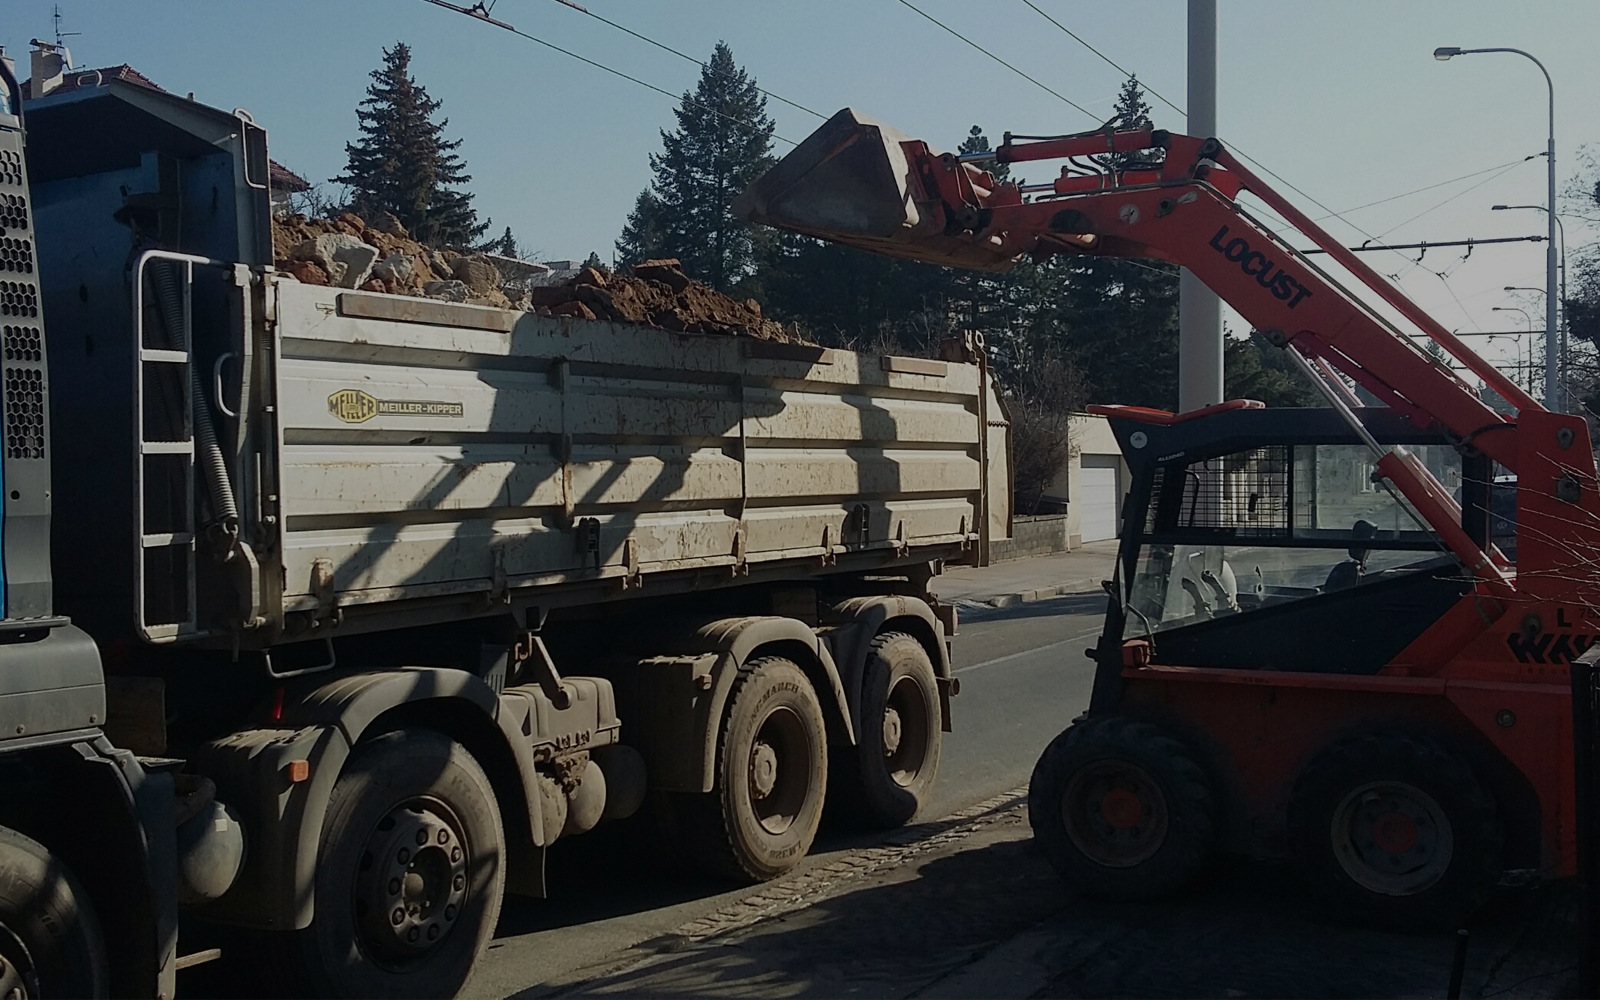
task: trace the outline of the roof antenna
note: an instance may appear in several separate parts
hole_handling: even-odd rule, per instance
[[[53,5],[53,15],[55,40],[58,47],[64,47],[64,38],[69,37],[78,36],[82,34],[81,32],[64,32],[61,30],[62,24],[62,15],[59,3]]]

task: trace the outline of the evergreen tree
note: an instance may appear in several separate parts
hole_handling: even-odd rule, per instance
[[[650,188],[641,194],[616,245],[623,264],[653,257],[678,257],[689,273],[720,290],[728,290],[754,271],[761,241],[767,237],[730,213],[728,204],[771,164],[772,121],[766,114],[765,99],[750,76],[735,63],[730,47],[720,41],[702,70],[696,90],[685,93],[674,113],[679,126],[671,132],[662,131],[662,152],[649,157],[654,177]]]
[[[508,225],[501,236],[483,245],[482,249],[489,252],[516,259],[522,259],[518,244],[514,237],[511,229]]]
[[[332,180],[353,190],[352,209],[362,215],[394,214],[414,237],[426,243],[462,246],[472,245],[490,225],[480,221],[471,205],[472,193],[454,189],[472,180],[457,152],[462,140],[447,140],[442,136],[449,120],[432,120],[441,105],[409,74],[410,48],[401,41],[383,51],[383,66],[370,74],[372,81],[356,112],[361,138],[346,145],[347,163],[344,174]]]
[[[1129,130],[1155,127],[1151,115],[1151,107],[1145,98],[1145,92],[1138,82],[1136,76],[1130,76],[1125,81],[1114,104],[1111,122],[1117,130]],[[1091,158],[1103,166],[1111,166],[1121,170],[1161,163],[1163,153],[1159,150],[1144,150],[1132,152],[1097,156]]]
[[[586,268],[592,268],[598,270],[603,270],[607,267],[596,252],[592,251],[583,262],[582,266]]]

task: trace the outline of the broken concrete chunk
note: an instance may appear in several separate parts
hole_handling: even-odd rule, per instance
[[[603,288],[608,284],[604,274],[597,269],[590,267],[585,267],[578,272],[571,282],[574,286],[583,285],[588,285]]]
[[[395,215],[386,211],[379,213],[375,221],[367,224],[369,229],[401,238],[408,238],[409,234],[404,226]]]
[[[322,268],[313,261],[305,260],[292,260],[287,262],[285,270],[295,278],[303,283],[314,285],[326,286],[330,283],[328,275]]]
[[[417,270],[412,256],[404,254],[393,254],[374,265],[372,273],[374,277],[386,283],[392,283],[403,287],[415,285],[417,277]]]
[[[293,259],[315,262],[328,276],[329,283],[337,287],[356,288],[367,280],[379,253],[376,248],[347,233],[326,233],[304,241],[295,247],[291,255]]]
[[[595,313],[584,303],[574,300],[556,306],[550,310],[552,316],[564,316],[588,319],[597,319]]]
[[[683,270],[679,259],[674,258],[648,260],[634,266],[633,271],[634,275],[642,279],[664,282],[675,292],[680,292],[689,286],[691,280]]]
[[[466,302],[470,295],[470,290],[464,282],[457,280],[448,280],[444,281],[429,281],[423,287],[423,294],[428,297],[445,301],[458,302]]]
[[[475,294],[482,295],[499,288],[501,284],[501,276],[497,268],[488,260],[480,255],[469,255],[456,258],[452,263],[452,273],[456,279],[466,284]]]

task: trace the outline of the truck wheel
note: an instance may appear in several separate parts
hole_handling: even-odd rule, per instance
[[[0,828],[0,997],[106,997],[109,991],[109,969],[101,928],[86,891],[71,871],[41,844],[11,830]]]
[[[316,911],[311,926],[299,935],[300,952],[308,985],[318,997],[444,997],[458,993],[495,930],[502,900],[505,850],[502,825],[492,787],[478,763],[464,748],[440,733],[422,729],[407,729],[389,733],[356,747],[332,791],[321,841],[316,880]]]
[[[1076,723],[1055,738],[1036,764],[1029,787],[1029,817],[1035,838],[1056,871],[1071,885],[1092,896],[1117,900],[1148,900],[1171,895],[1190,882],[1212,855],[1216,834],[1215,804],[1203,772],[1185,747],[1152,725],[1117,716]]]
[[[864,826],[883,829],[901,826],[910,820],[926,802],[936,778],[942,744],[940,699],[932,663],[921,643],[908,633],[887,632],[874,639],[864,670],[860,704],[860,729],[852,760],[837,769],[835,785],[840,798],[835,801]]]
[[[820,821],[827,779],[826,727],[814,688],[800,668],[788,658],[762,657],[743,666],[731,692],[718,746],[716,782],[711,794],[672,796],[672,821],[682,845],[709,874],[747,883],[772,879],[792,869],[808,852]]]
[[[1393,735],[1370,735],[1339,742],[1321,753],[1299,777],[1290,804],[1290,827],[1300,861],[1315,891],[1369,922],[1387,926],[1454,928],[1488,901],[1499,878],[1503,837],[1494,799],[1466,763],[1424,739]]]

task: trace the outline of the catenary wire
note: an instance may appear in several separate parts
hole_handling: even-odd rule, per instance
[[[1527,161],[1523,160],[1505,166],[1492,175],[1467,188],[1448,197],[1434,205],[1379,234],[1378,238],[1385,236],[1409,224],[1460,197],[1494,180]]]
[[[693,56],[656,40],[609,19],[569,0],[553,0],[562,5],[568,7],[646,43],[704,68],[706,64]],[[764,95],[820,119],[826,119],[826,115],[758,86],[757,90]]]
[[[1123,68],[1091,44],[1040,8],[1030,0],[1022,0],[1025,4],[1109,65],[1131,79],[1134,75]],[[1146,84],[1140,84],[1146,92],[1160,100],[1179,114],[1187,118],[1187,112]]]
[[[1475,171],[1458,177],[1438,182],[1346,209],[1343,213],[1347,214],[1428,191],[1497,170],[1516,165],[1527,160],[1539,158],[1544,154],[1532,154],[1521,159]],[[1312,221],[1320,221],[1334,216],[1324,216]]]
[[[650,90],[674,100],[680,100],[704,109],[719,117],[756,131],[762,130],[762,126],[723,112],[691,97],[687,94],[676,94],[619,70],[561,47],[503,22],[491,21],[486,18],[477,18],[547,48]],[[428,3],[475,17],[470,11],[448,3],[424,0]],[[770,133],[773,138],[793,146],[796,142],[774,132]]]
[[[1098,122],[1102,120],[1100,116],[1071,100],[1038,80],[920,9],[907,0],[898,0],[903,5],[968,45],[974,48],[1055,97]]]

